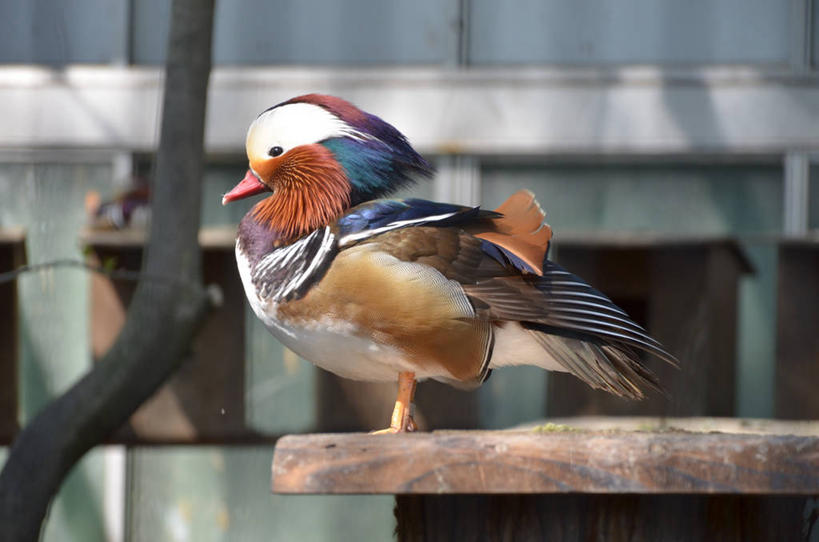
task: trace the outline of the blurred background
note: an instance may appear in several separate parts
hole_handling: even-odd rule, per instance
[[[519,187],[534,190],[555,232],[554,259],[605,291],[681,359],[681,371],[653,364],[671,394],[632,404],[595,393],[570,379],[527,368],[498,370],[480,391],[465,394],[430,382],[418,387],[419,419],[428,428],[502,428],[553,416],[620,415],[819,418],[819,170],[819,7],[811,0],[620,0],[515,0],[329,1],[219,0],[216,11],[206,139],[208,161],[202,209],[205,279],[222,285],[227,300],[197,341],[195,357],[109,443],[89,453],[67,480],[52,508],[43,539],[50,541],[390,539],[394,524],[391,497],[281,497],[268,494],[273,437],[290,432],[367,430],[387,425],[395,387],[354,384],[321,372],[281,347],[248,312],[233,261],[233,229],[252,201],[221,208],[220,198],[245,172],[244,137],[248,124],[265,108],[299,94],[318,92],[339,95],[396,125],[439,169],[435,179],[412,190],[412,196],[494,207]],[[5,0],[0,8],[0,270],[67,257],[139,270],[142,190],[131,191],[151,176],[158,133],[170,0]],[[133,286],[70,268],[26,274],[0,291],[0,444],[7,446],[19,426],[78,379],[110,345],[122,323]]]

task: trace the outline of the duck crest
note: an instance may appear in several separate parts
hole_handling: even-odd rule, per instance
[[[350,184],[350,205],[354,206],[360,203],[390,195],[400,189],[412,185],[418,177],[431,177],[435,170],[424,158],[413,149],[404,135],[394,127],[377,116],[361,110],[349,102],[338,97],[316,94],[309,94],[291,99],[274,107],[298,103],[308,103],[321,107],[342,121],[352,129],[352,135],[329,138],[320,143],[332,152],[334,158],[342,165]]]
[[[341,164],[333,158],[331,151],[318,144],[300,146],[287,154],[287,158],[279,167],[276,174],[277,180],[274,194],[256,204],[249,214],[257,222],[276,234],[273,238],[273,246],[281,246],[307,234],[322,226],[330,223],[342,215],[344,211],[350,207],[350,183]]]

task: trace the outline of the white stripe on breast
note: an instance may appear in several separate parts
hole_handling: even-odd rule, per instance
[[[241,249],[238,240],[235,249],[238,271],[245,291],[246,297],[254,313],[274,335],[279,336],[279,333],[285,335],[293,335],[288,329],[280,324],[276,318],[277,306],[275,302],[263,300],[258,294],[252,280],[249,260]],[[278,333],[274,332],[275,329]]]

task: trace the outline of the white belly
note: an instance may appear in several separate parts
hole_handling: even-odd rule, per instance
[[[350,323],[329,318],[313,323],[308,326],[297,326],[282,322],[277,317],[277,305],[271,301],[265,302],[259,298],[252,283],[248,261],[237,247],[236,254],[239,272],[247,298],[256,316],[262,321],[273,336],[301,357],[322,368],[346,378],[368,381],[396,381],[399,372],[414,370],[401,351],[386,345],[378,343],[359,333]],[[424,374],[415,374],[420,379],[444,375]]]
[[[324,369],[346,378],[367,381],[396,381],[399,372],[413,370],[399,350],[354,334],[350,326],[342,322],[319,322],[313,329],[302,327],[289,327],[277,322],[274,326],[268,326],[269,331],[286,346],[305,359]],[[420,377],[433,375],[416,375]]]

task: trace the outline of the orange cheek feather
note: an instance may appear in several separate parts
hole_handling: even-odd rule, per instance
[[[263,178],[270,188],[274,190],[274,194],[256,205],[253,210],[254,217],[281,232],[284,239],[294,239],[336,219],[350,206],[350,185],[343,168],[334,158],[331,151],[318,143],[296,147],[280,157],[263,160],[251,160],[251,167]]]
[[[272,181],[272,177],[285,158],[284,156],[273,158],[250,158],[250,166],[255,173],[271,188],[275,188]]]

